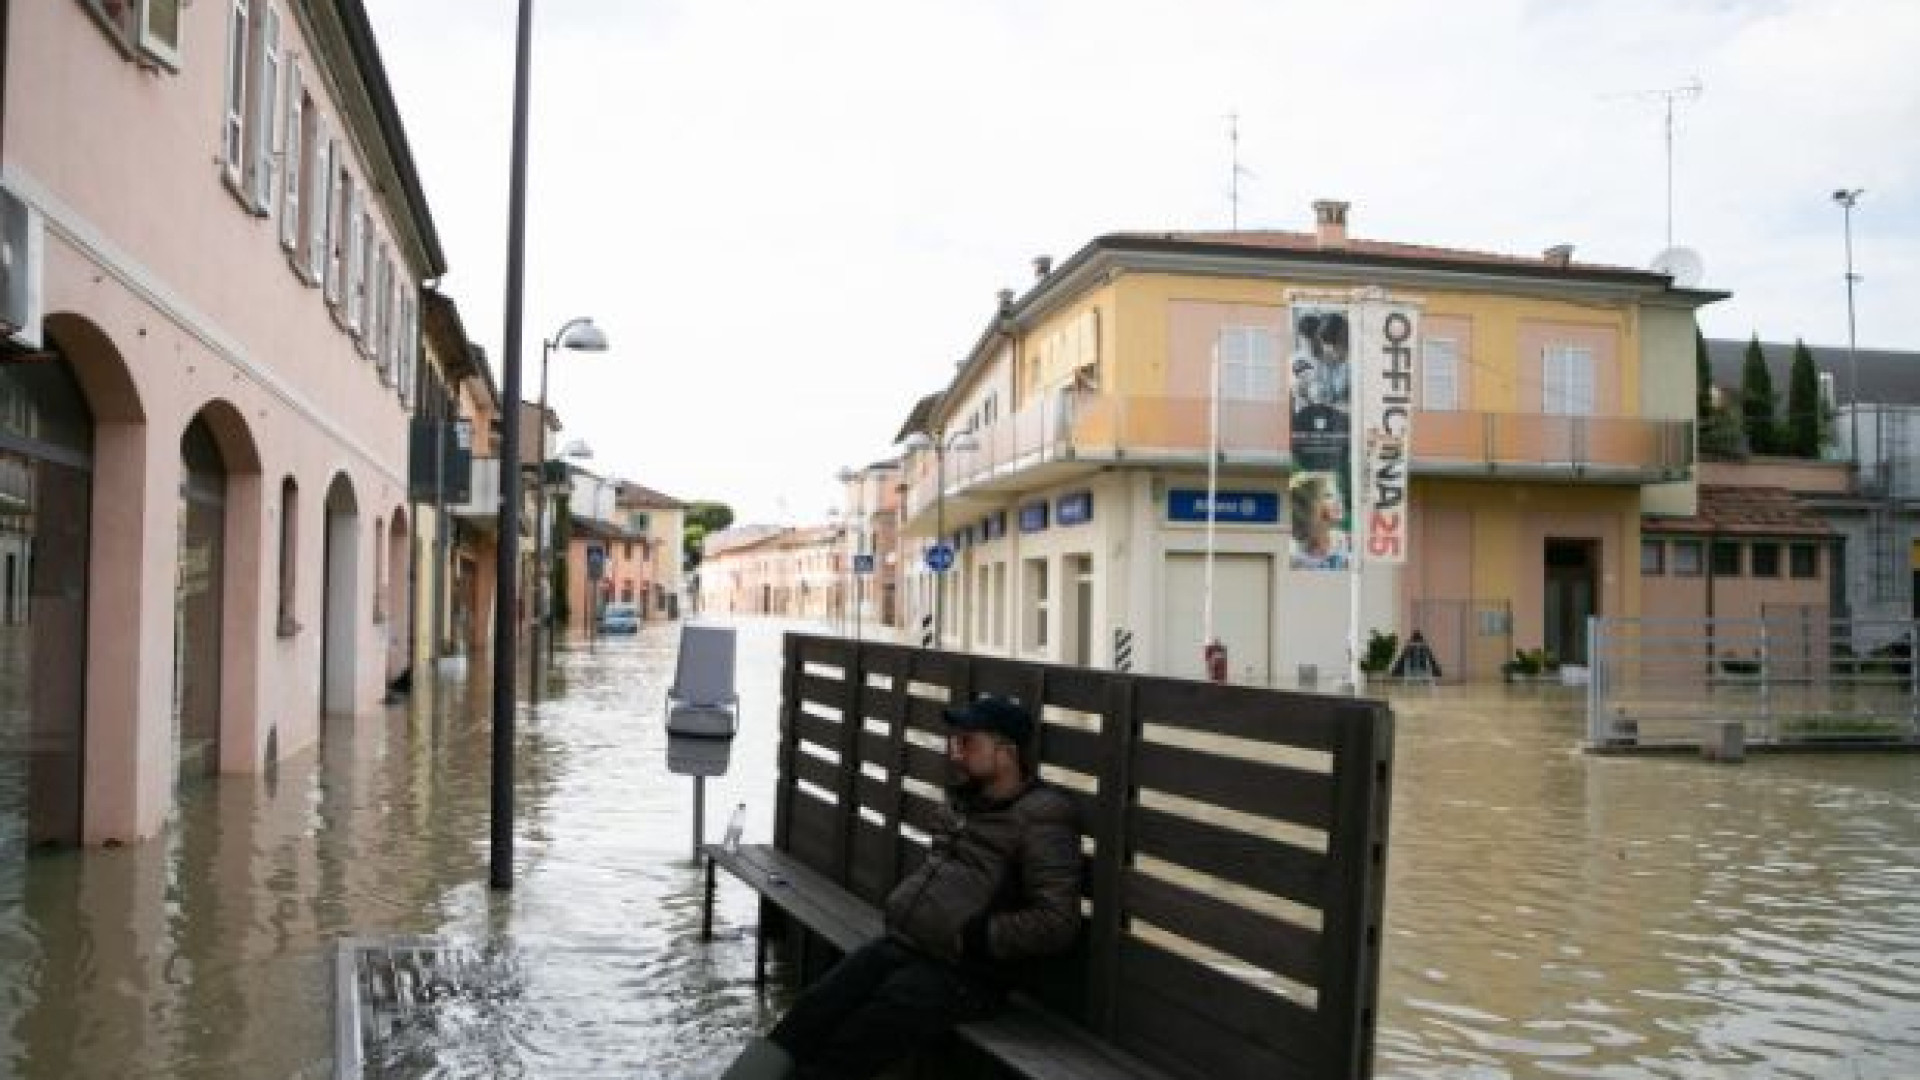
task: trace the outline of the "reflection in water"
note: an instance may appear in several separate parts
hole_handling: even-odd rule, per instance
[[[1882,755],[1757,756],[1741,767],[1710,766],[1690,758],[1597,758],[1577,753],[1581,700],[1559,691],[1519,698],[1494,690],[1450,689],[1397,695],[1398,748],[1378,1075],[1389,1078],[1511,1076],[1694,1077],[1912,1077],[1920,1067],[1920,895],[1920,758]]]
[[[752,895],[723,886],[716,943],[698,942],[700,879],[690,863],[691,781],[666,774],[659,711],[672,668],[673,629],[653,627],[638,637],[562,652],[554,696],[518,723],[518,868],[512,893],[488,891],[488,663],[442,682],[420,679],[412,706],[328,727],[322,748],[283,762],[274,778],[224,778],[192,790],[167,838],[127,849],[58,853],[0,865],[0,1077],[331,1077],[332,953],[338,936],[442,935],[504,975],[489,994],[461,994],[383,1043],[369,1077],[709,1077],[748,1030],[765,1027],[780,1002],[752,986]],[[1617,1078],[1725,1076],[1908,1077],[1920,1071],[1920,944],[1920,759],[1870,756],[1758,757],[1739,767],[1710,767],[1683,759],[1597,759],[1577,753],[1577,701],[1449,689],[1405,693],[1395,703],[1401,717],[1378,1074],[1384,1078],[1582,1076]],[[747,839],[770,836],[781,626],[750,622],[741,636],[742,730],[729,776],[709,782],[709,806],[748,805]]]

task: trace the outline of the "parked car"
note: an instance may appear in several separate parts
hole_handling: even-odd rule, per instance
[[[637,633],[640,627],[640,622],[637,604],[629,602],[616,602],[606,605],[601,614],[599,622],[599,632],[603,634],[630,634]]]

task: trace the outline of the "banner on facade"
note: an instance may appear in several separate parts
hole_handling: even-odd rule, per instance
[[[1301,301],[1290,306],[1291,339],[1290,453],[1294,469],[1288,486],[1288,518],[1291,533],[1289,565],[1295,569],[1344,569],[1352,565],[1353,547],[1351,476],[1352,392],[1351,314],[1348,305]]]
[[[1418,310],[1410,305],[1368,302],[1358,306],[1355,317],[1360,320],[1361,371],[1360,418],[1363,447],[1363,471],[1360,478],[1362,557],[1371,562],[1398,564],[1406,562],[1409,533],[1409,470],[1418,332]]]

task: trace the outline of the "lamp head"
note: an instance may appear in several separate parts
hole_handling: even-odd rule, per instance
[[[555,340],[556,347],[576,351],[602,352],[608,349],[608,340],[604,332],[594,324],[590,317],[582,317],[569,322],[562,330]]]
[[[948,450],[970,453],[977,451],[980,445],[979,441],[970,429],[955,433],[946,443]]]
[[[1834,190],[1832,197],[1837,204],[1850,209],[1855,205],[1859,196],[1863,193],[1864,189],[1842,189]]]
[[[916,430],[909,435],[900,445],[906,449],[912,451],[924,450],[932,445],[932,440],[926,432],[921,430]]]

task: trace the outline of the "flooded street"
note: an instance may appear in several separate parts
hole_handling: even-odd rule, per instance
[[[548,703],[522,711],[518,731],[518,867],[511,894],[487,890],[489,672],[484,667],[418,687],[412,706],[329,726],[322,748],[283,763],[274,777],[224,779],[189,792],[168,837],[132,848],[54,854],[0,866],[0,1077],[331,1077],[332,961],[337,937],[437,934],[488,958],[501,976],[490,992],[444,1002],[430,1027],[396,1033],[369,1077],[706,1077],[780,1003],[752,986],[751,895],[723,885],[716,942],[698,942],[700,880],[690,861],[692,782],[666,773],[660,711],[672,670],[675,629],[563,651]],[[1595,758],[1578,753],[1580,699],[1556,688],[1510,694],[1497,688],[1409,690],[1394,696],[1400,723],[1377,1076],[1396,1078],[1579,1077],[1909,1077],[1920,1073],[1920,756],[1760,756],[1739,767],[1711,767],[1687,758]],[[729,776],[709,783],[709,835],[745,802],[747,840],[770,836],[781,624],[745,623],[741,632],[742,727]]]

